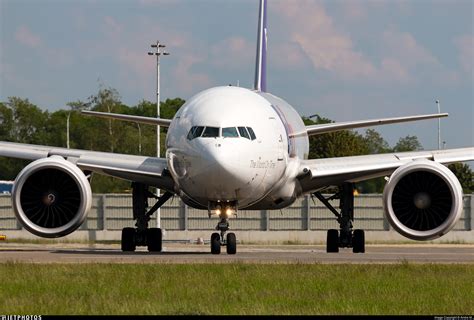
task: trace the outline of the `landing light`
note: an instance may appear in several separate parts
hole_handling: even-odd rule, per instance
[[[228,218],[234,215],[236,215],[237,211],[236,205],[237,207],[237,205],[236,201],[227,201],[223,202],[218,200],[215,202],[209,202],[208,207],[208,213],[209,217],[214,216],[212,215],[218,216],[221,218]]]
[[[229,217],[235,213],[235,210],[231,209],[232,208],[227,208],[226,211],[226,215]]]

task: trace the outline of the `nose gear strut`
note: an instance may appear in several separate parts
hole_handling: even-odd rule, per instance
[[[220,254],[221,250],[221,246],[226,246],[227,254],[236,254],[236,237],[234,233],[229,233],[225,236],[227,231],[229,230],[229,223],[227,217],[222,217],[221,215],[221,219],[217,225],[215,229],[220,231],[220,233],[213,233],[211,236],[211,254]]]

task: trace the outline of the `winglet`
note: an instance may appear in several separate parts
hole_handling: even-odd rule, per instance
[[[258,91],[266,92],[266,65],[267,43],[267,1],[265,0],[260,0],[259,16],[258,25],[258,29],[257,48],[256,57],[255,76],[254,89]]]

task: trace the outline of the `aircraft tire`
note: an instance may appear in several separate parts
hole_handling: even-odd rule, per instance
[[[150,228],[148,229],[147,230],[147,241],[148,251],[151,252],[161,252],[162,250],[162,233],[160,228]]]
[[[327,253],[335,253],[339,252],[339,234],[338,230],[334,229],[329,229],[327,232]]]
[[[228,233],[227,236],[227,242],[226,246],[227,254],[236,254],[236,249],[237,245],[236,241],[236,237],[234,233]]]
[[[364,230],[356,229],[353,233],[353,253],[364,253],[365,251],[365,235]]]
[[[133,228],[128,227],[122,229],[121,242],[121,247],[122,251],[127,252],[131,252],[135,251],[136,247],[135,240],[135,229]]]
[[[219,233],[213,233],[211,236],[211,242],[210,240],[211,248],[211,253],[214,254],[220,254],[221,252],[221,248],[220,237]]]

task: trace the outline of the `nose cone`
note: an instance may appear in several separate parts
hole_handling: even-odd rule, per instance
[[[240,189],[248,183],[248,179],[246,169],[241,161],[239,153],[239,149],[235,145],[233,149],[231,144],[218,143],[207,145],[204,162],[208,163],[207,172],[202,183],[210,186],[218,196],[224,199],[230,199],[237,198],[239,195]]]
[[[209,199],[224,200],[235,200],[241,198],[243,189],[250,184],[251,179],[249,170],[250,168],[245,166],[246,161],[243,156],[239,151],[238,141],[221,141],[225,139],[213,139],[209,141],[204,140],[199,148],[200,159],[199,164],[191,166],[188,171],[188,177],[192,181],[194,188],[199,188]]]

